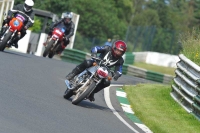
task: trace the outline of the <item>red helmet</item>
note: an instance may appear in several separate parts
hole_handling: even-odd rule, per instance
[[[118,40],[114,42],[112,49],[112,53],[114,57],[118,58],[122,57],[125,52],[126,52],[127,48],[127,46],[125,42],[121,40]]]

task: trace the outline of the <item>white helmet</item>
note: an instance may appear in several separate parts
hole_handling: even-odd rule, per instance
[[[73,18],[73,13],[71,12],[66,12],[64,15],[65,21],[64,22],[65,24],[69,24],[70,23],[72,18]],[[70,19],[70,21],[69,21],[65,19]]]
[[[34,4],[33,0],[25,0],[24,7],[25,12],[30,12],[31,11],[33,6],[34,6]]]

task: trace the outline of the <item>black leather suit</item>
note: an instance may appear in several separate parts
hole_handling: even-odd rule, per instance
[[[70,41],[69,40],[70,37],[74,35],[74,31],[75,25],[72,21],[68,24],[67,25],[64,21],[64,18],[58,21],[59,22],[52,23],[51,27],[50,25],[50,30],[48,34],[51,35],[54,27],[58,26],[59,25],[65,26],[66,30],[65,28],[65,37],[66,39],[64,41],[64,45],[67,46],[68,45]]]
[[[10,19],[5,19],[3,22],[2,27],[11,20],[12,16],[16,17],[17,15],[20,16],[21,19],[22,17],[23,21],[25,27],[26,25],[27,29],[33,25],[34,23],[34,18],[35,14],[33,10],[29,11],[30,12],[25,12],[24,8],[24,4],[19,4],[17,5],[16,5],[13,7],[14,8],[8,11],[8,15],[6,16],[10,16]],[[26,29],[22,28],[21,32],[21,36],[20,39],[24,37],[26,34]],[[26,14],[27,15],[25,15],[19,12],[22,12]]]

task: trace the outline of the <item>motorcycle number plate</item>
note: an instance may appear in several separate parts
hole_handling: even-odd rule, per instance
[[[59,38],[59,36],[55,35],[51,36],[54,38]]]
[[[62,32],[58,30],[55,31],[55,32],[60,35],[62,35]]]
[[[97,71],[98,74],[100,78],[106,78],[108,75],[108,71],[107,70],[103,70],[103,68],[99,68]]]

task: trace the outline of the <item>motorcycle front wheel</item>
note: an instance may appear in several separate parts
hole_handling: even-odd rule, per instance
[[[54,43],[54,40],[51,40],[51,41],[47,43],[47,48],[46,46],[45,50],[43,54],[43,57],[46,57],[49,53]]]
[[[63,97],[66,99],[68,99],[73,95],[73,91],[68,89],[68,87],[65,92]]]
[[[96,83],[92,80],[88,87],[89,88],[84,89],[86,90],[80,91],[75,95],[75,96],[72,101],[72,104],[77,105],[79,103],[91,93],[89,92],[91,92],[95,89],[96,85]]]
[[[10,38],[10,37],[12,34],[12,32],[10,30],[5,36],[1,42],[0,43],[0,51],[4,51],[5,48],[7,43]]]

